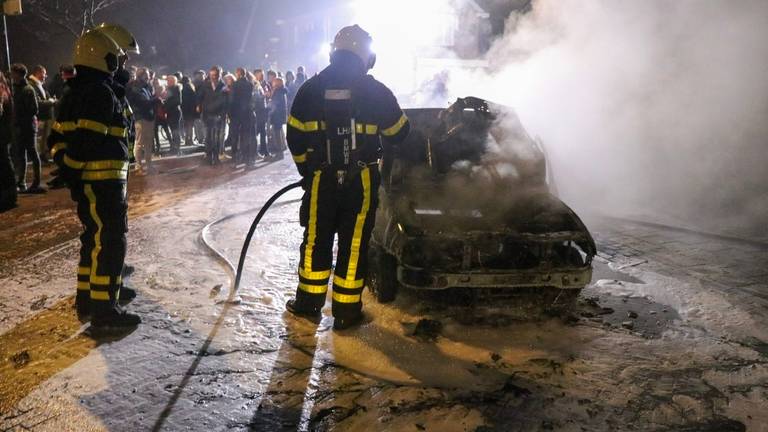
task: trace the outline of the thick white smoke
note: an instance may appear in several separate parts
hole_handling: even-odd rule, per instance
[[[686,0],[537,0],[530,13],[509,17],[504,36],[495,42],[489,54],[490,74],[452,75],[448,84],[452,96],[475,95],[514,107],[531,135],[539,135],[547,147],[562,198],[582,211],[590,207],[609,214],[642,214],[724,232],[750,233],[768,237],[768,25],[768,0],[714,1]]]

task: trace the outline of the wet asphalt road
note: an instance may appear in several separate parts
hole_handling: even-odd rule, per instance
[[[242,211],[242,215],[213,226],[208,236],[213,246],[235,263],[252,217],[270,194],[295,178],[288,161],[263,166],[232,181],[131,221],[129,261],[138,267],[130,282],[141,294],[130,307],[143,315],[144,324],[128,335],[94,342],[87,334],[87,326],[77,322],[68,302],[77,243],[67,242],[22,262],[0,280],[0,327],[4,358],[0,373],[0,430],[308,430],[473,431],[602,430],[768,431],[768,255],[762,246],[600,217],[586,219],[600,247],[593,281],[571,313],[533,318],[514,300],[479,302],[468,308],[406,291],[394,304],[378,305],[367,293],[364,298],[369,321],[357,330],[334,334],[328,309],[319,326],[284,315],[283,304],[293,296],[299,240],[297,192],[288,193],[267,216],[254,239],[240,293],[232,297],[228,291],[228,272],[201,245],[200,230],[212,220]]]

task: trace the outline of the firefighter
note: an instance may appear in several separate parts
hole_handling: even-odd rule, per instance
[[[131,75],[126,66],[131,54],[140,55],[140,48],[133,34],[123,27],[116,24],[103,23],[94,29],[113,39],[125,54],[119,58],[119,65],[112,82],[112,88],[118,98],[129,125],[128,131],[129,155],[133,156],[133,151],[135,139],[135,133],[133,112],[127,99],[126,92],[128,84],[131,79]]]
[[[116,24],[103,23],[94,29],[104,34],[114,40],[123,51],[124,55],[118,59],[118,68],[114,75],[111,84],[112,89],[121,104],[120,108],[123,112],[127,122],[128,137],[129,160],[133,160],[135,137],[135,121],[133,112],[127,98],[127,88],[128,84],[131,79],[131,75],[126,66],[131,54],[136,55],[140,55],[140,49],[137,41],[131,32],[121,26]],[[129,287],[123,285],[120,290],[120,301],[125,302],[130,301],[136,297],[136,291]],[[124,263],[122,275],[124,278],[130,276],[135,270],[134,266]]]
[[[118,70],[123,51],[114,40],[99,31],[88,31],[77,39],[74,51],[74,62],[78,75],[70,82],[70,89],[61,100],[60,110],[47,143],[76,204],[78,216],[84,228],[81,238],[80,258],[77,273],[77,285],[76,308],[81,315],[91,314],[91,327],[97,330],[118,329],[137,326],[141,320],[137,315],[127,313],[118,305],[126,247],[127,217],[126,183],[128,170],[127,121],[121,101],[113,90],[113,75]]]
[[[286,308],[295,315],[317,320],[324,304],[331,275],[334,236],[338,234],[338,250],[333,278],[332,310],[335,330],[343,330],[359,324],[363,318],[361,298],[367,270],[367,250],[377,205],[380,180],[378,162],[382,152],[404,140],[411,128],[392,91],[366,73],[374,66],[376,58],[371,48],[372,39],[368,33],[355,24],[341,29],[334,40],[329,66],[302,86],[296,95],[288,121],[288,144],[299,172],[304,179],[304,195],[299,216],[305,234],[300,248],[299,283],[295,300],[288,301]]]

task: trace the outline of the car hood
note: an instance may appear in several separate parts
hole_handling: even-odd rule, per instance
[[[396,209],[397,217],[407,230],[424,234],[457,235],[489,234],[496,233],[507,235],[531,236],[559,234],[575,241],[574,235],[587,231],[578,217],[567,205],[545,190],[540,192],[520,194],[511,200],[509,192],[502,199],[494,200],[481,194],[447,200],[440,194],[420,194],[416,196],[411,195],[397,200]]]

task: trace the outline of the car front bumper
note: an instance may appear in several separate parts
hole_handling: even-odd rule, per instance
[[[448,273],[411,268],[400,265],[397,270],[397,279],[403,286],[414,289],[439,290],[451,288],[512,288],[535,287],[552,287],[562,289],[580,289],[591,282],[592,272],[591,265],[577,268],[543,270],[539,269],[507,271],[452,273]]]

